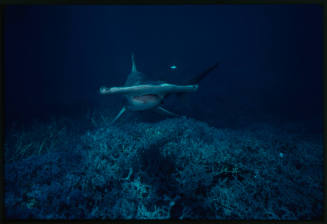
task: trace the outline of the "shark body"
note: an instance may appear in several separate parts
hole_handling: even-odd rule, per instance
[[[179,94],[179,93],[194,92],[198,90],[198,83],[206,74],[210,72],[217,67],[218,63],[213,67],[197,76],[191,81],[189,85],[178,85],[167,83],[160,81],[147,81],[146,76],[141,72],[137,70],[134,58],[134,54],[132,54],[132,67],[131,71],[128,76],[124,86],[107,88],[108,87],[100,87],[100,94],[108,94],[110,95],[121,94],[125,96],[127,100],[127,102],[122,108],[113,121],[114,122],[120,118],[123,113],[127,110],[134,111],[142,111],[147,110],[154,109],[159,112],[171,116],[178,116],[178,115],[165,109],[161,105],[162,101],[166,96],[174,93]]]

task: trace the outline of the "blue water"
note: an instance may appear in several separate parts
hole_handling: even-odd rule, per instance
[[[171,219],[257,219],[316,220],[322,218],[322,157],[323,153],[322,138],[323,98],[322,49],[323,44],[322,7],[318,5],[273,5],[97,6],[10,6],[5,9],[5,115],[6,122],[5,203],[7,219],[31,218],[38,219]],[[174,118],[158,114],[152,111],[137,112],[127,111],[114,125],[110,123],[125,103],[122,96],[99,95],[99,87],[123,86],[131,67],[131,55],[134,51],[137,69],[154,81],[160,80],[172,83],[183,84],[218,61],[219,67],[202,80],[196,93],[166,97],[163,107],[181,116]]]

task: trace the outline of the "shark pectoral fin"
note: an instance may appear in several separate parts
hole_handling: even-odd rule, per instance
[[[123,107],[113,120],[112,123],[112,124],[120,118],[122,114],[127,110],[125,109],[127,108]]]
[[[169,111],[160,106],[159,106],[155,108],[157,112],[164,115],[175,116],[179,116],[179,115]]]

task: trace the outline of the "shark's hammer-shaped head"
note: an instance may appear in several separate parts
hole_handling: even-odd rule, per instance
[[[103,87],[100,88],[100,94],[122,94],[126,96],[128,101],[128,109],[133,110],[145,110],[153,108],[159,105],[163,99],[166,95],[171,93],[186,92],[194,92],[198,90],[198,85],[177,85],[166,83],[157,85],[151,84],[144,84],[132,86],[124,87],[113,87],[109,88]]]
[[[132,68],[128,78],[134,79],[136,81],[132,83],[127,83],[130,85],[119,87],[110,87],[112,88],[102,87],[100,89],[100,94],[107,94],[111,95],[116,94],[121,94],[127,97],[127,103],[126,107],[127,109],[135,111],[148,110],[159,106],[164,98],[168,94],[175,93],[188,92],[192,92],[197,91],[199,85],[177,85],[166,83],[155,84],[143,82],[134,77],[138,77],[141,73],[137,71],[134,59],[134,55],[132,53]]]

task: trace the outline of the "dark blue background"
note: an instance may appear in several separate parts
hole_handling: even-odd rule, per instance
[[[271,116],[277,119],[302,121],[315,119],[322,120],[322,7],[318,5],[218,5],[214,6],[11,6],[5,8],[5,103],[7,121],[27,121],[37,117],[48,117],[52,115],[81,114],[89,108],[96,108],[100,105],[104,106],[109,102],[117,102],[116,113],[122,103],[116,97],[99,95],[98,90],[100,86],[118,86],[123,84],[130,69],[130,53],[135,52],[137,68],[154,79],[183,82],[219,60],[221,64],[221,68],[202,81],[198,94],[191,94],[187,102],[174,107],[175,99],[168,102],[168,109],[206,121],[219,121],[224,120],[230,122],[252,115],[256,119],[262,117]],[[177,71],[168,71],[171,64],[177,64]]]

